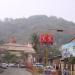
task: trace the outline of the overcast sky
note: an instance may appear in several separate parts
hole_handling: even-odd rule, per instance
[[[24,17],[28,18],[29,16],[36,15],[41,15],[54,16],[61,17],[67,20],[74,21],[75,23],[75,0],[0,0],[0,19],[3,19],[7,17],[10,18],[18,18],[22,17],[20,18]]]

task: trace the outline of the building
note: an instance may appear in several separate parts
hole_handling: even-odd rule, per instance
[[[36,52],[35,51],[32,47],[31,44],[27,44],[27,45],[15,43],[9,42],[11,43],[7,43],[0,45],[0,49],[2,49],[11,53],[12,54],[16,55],[18,58],[20,58],[22,55],[23,54],[25,59],[23,60],[26,61],[24,60],[28,61],[26,60],[33,62],[32,61],[32,60],[33,59]],[[21,60],[22,60],[22,59],[18,59]],[[32,59],[30,58],[32,57]],[[31,60],[29,60],[29,59],[30,59]]]
[[[75,75],[75,38],[73,39],[68,43],[61,46],[60,50],[62,55],[62,60],[63,58],[62,63],[63,67],[62,65],[63,69],[64,67],[68,67],[68,68],[70,71],[71,75]]]

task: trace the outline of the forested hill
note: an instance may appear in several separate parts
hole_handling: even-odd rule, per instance
[[[61,38],[62,36],[63,40],[62,39],[58,40],[63,42],[61,43],[64,43],[66,39],[70,39],[75,36],[73,35],[75,32],[75,23],[65,20],[61,18],[58,18],[55,16],[48,17],[44,15],[34,15],[36,16],[32,16],[28,18],[18,18],[14,19],[10,18],[6,18],[4,21],[0,21],[0,40],[4,40],[9,38],[13,36],[15,36],[16,37],[18,42],[24,42],[28,41],[32,33],[36,32],[40,33],[41,32],[52,32],[55,36],[56,34],[56,39],[59,38]],[[58,33],[54,30],[50,30],[53,29],[62,29],[67,31],[61,32],[63,33],[58,32]]]

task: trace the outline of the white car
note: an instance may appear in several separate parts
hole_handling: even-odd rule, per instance
[[[3,66],[1,67],[5,69],[9,66],[7,65],[9,64],[5,63],[0,64]]]
[[[19,66],[20,68],[24,68],[27,67],[23,64],[20,64]]]
[[[39,63],[36,63],[32,65],[35,67],[39,67],[43,68],[44,67],[43,64]]]
[[[12,67],[16,65],[14,63],[10,63],[9,62],[8,67]]]
[[[50,70],[48,71],[55,72],[56,71],[53,66],[49,65],[50,66],[46,66],[44,67],[44,71]]]

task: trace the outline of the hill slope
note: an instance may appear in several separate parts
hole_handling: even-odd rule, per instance
[[[44,32],[50,32],[54,34],[56,38],[57,41],[57,38],[63,38],[63,40],[61,39],[58,40],[62,42],[60,43],[63,43],[67,41],[67,40],[72,38],[73,37],[75,36],[73,35],[75,32],[75,23],[71,22],[68,21],[61,18],[58,18],[55,16],[48,17],[44,15],[34,15],[36,16],[32,16],[26,19],[27,18],[20,18],[16,19],[6,18],[5,21],[0,21],[0,40],[8,39],[9,38],[13,36],[15,36],[17,38],[18,42],[25,42],[29,40],[30,36],[33,32],[39,32],[37,33]],[[51,30],[54,29],[62,29],[65,31],[61,33],[62,32],[56,32],[56,30]]]

